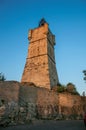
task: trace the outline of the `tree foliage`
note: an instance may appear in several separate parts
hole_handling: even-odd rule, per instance
[[[68,83],[66,86],[59,83],[57,86],[57,90],[56,88],[57,92],[62,93],[63,92],[67,92],[75,95],[79,95],[79,93],[78,93],[76,88],[74,84],[72,83]]]
[[[5,81],[6,79],[3,73],[0,73],[0,81]]]
[[[83,80],[84,79],[86,82],[86,70],[83,70],[84,76]]]
[[[70,92],[72,94],[79,95],[79,93],[77,91],[76,86],[72,83],[68,83],[66,87],[68,92]]]

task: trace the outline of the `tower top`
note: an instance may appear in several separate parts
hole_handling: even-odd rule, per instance
[[[44,25],[46,22],[48,24],[44,18],[42,18],[39,23],[39,27]]]

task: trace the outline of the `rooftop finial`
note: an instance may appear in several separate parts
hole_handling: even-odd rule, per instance
[[[43,23],[47,23],[45,19],[43,18],[42,18],[39,23],[39,27],[43,25],[45,24]]]

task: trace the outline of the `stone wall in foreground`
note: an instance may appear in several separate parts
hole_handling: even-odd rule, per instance
[[[9,102],[13,101],[18,102],[19,96],[18,98],[19,95],[20,83],[16,81],[3,81],[5,82],[0,81],[0,96],[2,99],[6,99],[4,100]]]
[[[54,92],[44,88],[34,87],[34,85],[31,86],[25,85],[21,87],[20,92],[20,97],[19,95],[20,99],[20,105],[24,104],[22,103],[25,102],[28,107],[28,111],[30,114],[30,111],[33,115],[31,116],[35,116],[34,115],[38,118],[51,118],[57,116],[58,112],[59,114],[58,105],[58,95]]]
[[[6,124],[24,123],[35,118],[36,119],[53,119],[57,116],[59,112],[58,107],[58,95],[54,92],[48,90],[48,89],[36,87],[35,85],[30,83],[31,84],[21,84],[15,81],[7,82],[8,81],[4,82],[0,82],[0,124]]]
[[[37,87],[32,83],[21,83],[14,81],[7,81],[3,82],[0,82],[0,123],[4,122],[17,123],[22,123],[27,122],[35,118],[36,119],[81,119],[86,111],[86,97],[82,97],[77,95],[72,95],[69,93],[62,93],[58,94],[50,90],[43,88]]]
[[[60,93],[59,96],[59,113],[68,117],[68,118],[72,118],[76,116],[77,117],[78,116],[79,117],[83,117],[83,116],[86,111],[86,97],[78,96],[80,95],[73,95],[69,93]]]

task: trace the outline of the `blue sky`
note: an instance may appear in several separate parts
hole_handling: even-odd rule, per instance
[[[86,91],[86,84],[83,80],[83,75],[82,70],[86,69],[86,58],[85,60],[86,52],[86,0],[34,0],[0,0],[0,72],[3,72],[5,75],[7,80],[16,80],[20,82],[23,71],[26,59],[28,46],[28,30],[34,28],[38,26],[38,23],[43,16],[49,24],[51,31],[55,34],[56,38],[55,55],[56,63],[59,79],[61,83],[66,85],[69,82],[73,82],[76,86],[78,91],[82,94],[83,91]]]

